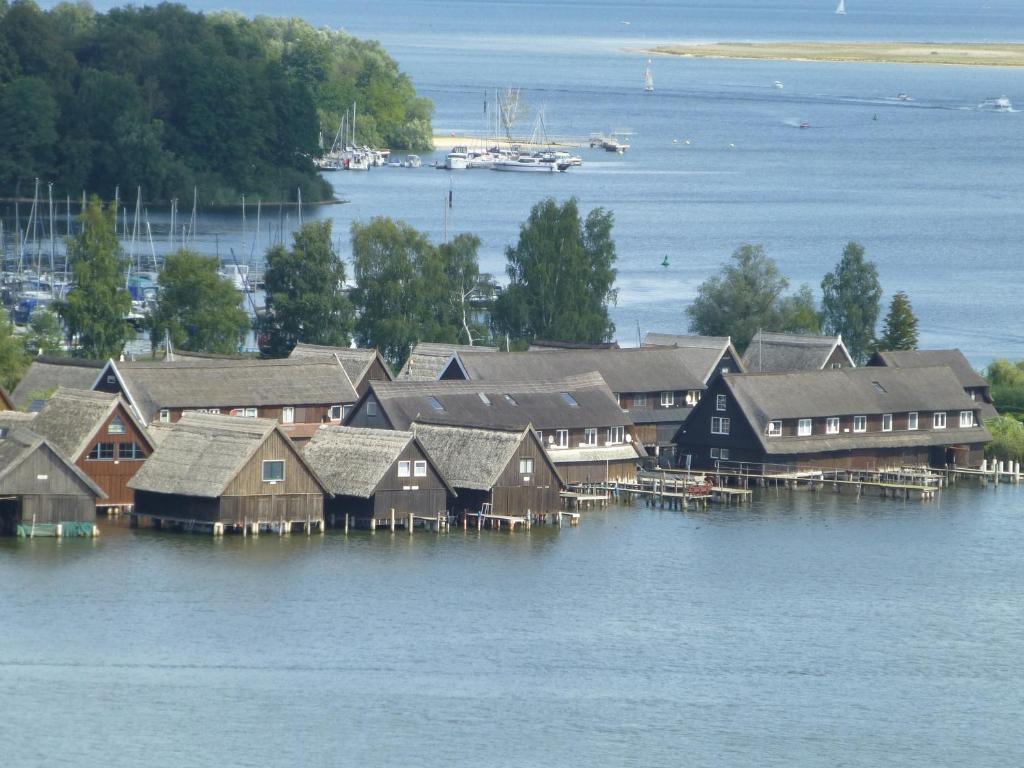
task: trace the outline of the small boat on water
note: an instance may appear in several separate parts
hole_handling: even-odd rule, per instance
[[[410,168],[418,168],[422,166],[422,161],[419,155],[411,154],[406,156],[405,160],[402,163],[403,167]]]
[[[464,170],[468,168],[469,153],[467,146],[456,146],[446,155],[444,168],[448,170]]]
[[[835,13],[837,15],[846,15],[845,0],[839,0]]]
[[[607,136],[595,134],[590,137],[590,147],[603,149],[608,152],[623,154],[629,149],[629,144],[624,141],[620,141],[615,135]]]
[[[253,291],[253,287],[248,277],[249,271],[247,265],[235,264],[225,264],[217,271],[221,278],[229,281],[236,290],[245,293],[249,293]]]
[[[995,111],[1004,112],[1008,112],[1013,110],[1012,104],[1009,98],[1005,94],[997,97],[991,97],[987,98],[981,103],[980,108]]]
[[[778,80],[774,81],[773,86],[775,89],[782,90],[784,87],[784,83],[781,81]]]
[[[649,93],[654,91],[654,82],[651,67],[651,59],[648,59],[646,67],[643,74],[644,84],[644,90]]]
[[[544,162],[541,158],[531,155],[526,155],[513,159],[503,159],[495,162],[492,169],[496,171],[515,172],[554,173],[560,170],[556,163]]]
[[[803,122],[800,122],[798,127],[801,129],[808,129],[812,126],[811,125],[810,123],[806,121],[801,121]]]
[[[913,99],[907,92],[902,92],[897,95],[897,100],[906,102],[913,101]]]

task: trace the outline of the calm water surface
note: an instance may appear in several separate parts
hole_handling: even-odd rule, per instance
[[[0,677],[5,765],[294,766],[299,765],[550,766],[1013,766],[1024,760],[1019,730],[1024,645],[1022,523],[1018,490],[952,490],[930,505],[808,494],[762,496],[749,508],[686,513],[617,508],[586,514],[582,527],[515,533],[371,534],[216,539],[110,527],[98,541],[5,541],[0,544]]]

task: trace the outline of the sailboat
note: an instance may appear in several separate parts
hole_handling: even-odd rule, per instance
[[[846,15],[845,4],[845,0],[839,0],[835,13],[838,15]]]
[[[653,76],[650,65],[652,60],[648,59],[646,68],[645,68],[643,76],[644,80],[644,88],[645,92],[654,92],[654,85]]]

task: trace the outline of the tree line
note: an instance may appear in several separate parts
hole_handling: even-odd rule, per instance
[[[29,195],[35,178],[52,180],[60,197],[91,189],[110,199],[116,190],[143,186],[152,200],[190,199],[196,186],[206,202],[235,202],[241,193],[272,200],[292,199],[300,188],[306,201],[330,198],[331,186],[317,174],[311,158],[320,152],[321,131],[330,143],[343,113],[358,102],[357,140],[365,144],[417,150],[430,147],[432,103],[417,96],[411,82],[378,43],[358,40],[342,32],[315,28],[300,19],[249,18],[233,13],[201,14],[167,2],[154,7],[127,6],[99,14],[86,3],[60,3],[46,12],[29,0],[0,1],[0,186],[6,194]]]

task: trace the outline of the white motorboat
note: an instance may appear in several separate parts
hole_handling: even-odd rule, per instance
[[[1008,112],[1013,110],[1012,104],[1009,98],[1004,95],[996,97],[991,97],[984,100],[979,108],[1003,112]]]
[[[402,163],[403,167],[412,168],[418,168],[422,166],[422,161],[419,155],[411,154],[406,156],[405,160]]]
[[[469,153],[467,147],[463,146],[455,146],[446,156],[444,167],[449,170],[464,170],[468,168]]]
[[[781,81],[778,80],[774,81],[773,86],[775,89],[782,90],[784,87],[784,83]]]
[[[514,159],[500,160],[495,162],[492,169],[496,171],[519,172],[531,172],[552,173],[559,170],[556,164],[551,162],[545,162],[540,158],[535,156],[525,155]]]
[[[248,266],[239,264],[225,264],[217,271],[220,277],[229,281],[236,290],[245,293],[252,292],[253,289],[248,277]]]

